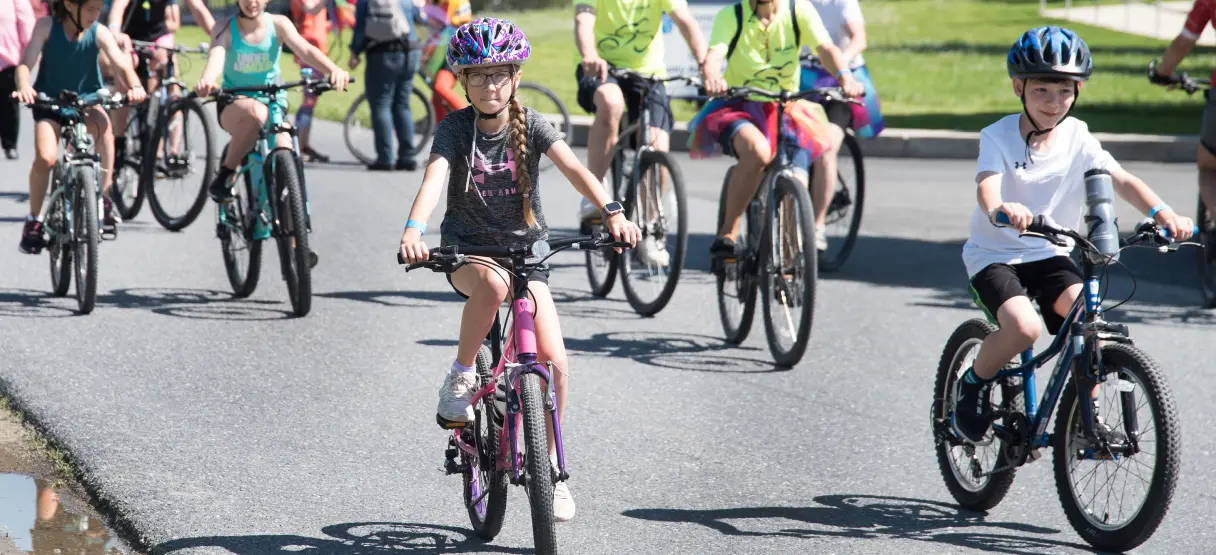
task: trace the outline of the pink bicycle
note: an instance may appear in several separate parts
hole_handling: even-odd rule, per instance
[[[528,276],[542,266],[550,256],[568,248],[591,250],[610,247],[629,247],[628,243],[615,242],[606,232],[592,235],[536,242],[530,247],[441,247],[430,251],[430,260],[407,265],[406,272],[423,267],[448,275],[467,263],[506,269],[513,277],[509,331],[504,338],[501,316],[497,314],[486,344],[480,347],[475,361],[479,388],[471,401],[476,415],[472,422],[460,423],[439,419],[440,426],[453,430],[446,450],[445,473],[463,475],[464,499],[475,534],[484,539],[493,539],[501,529],[506,508],[508,483],[525,487],[529,498],[536,552],[541,555],[555,555],[557,551],[552,503],[555,482],[568,480],[552,375],[552,363],[538,361],[533,306],[527,290]],[[551,424],[557,455],[557,469],[549,463],[545,421]],[[398,252],[398,263],[406,263]],[[522,428],[523,444],[519,441]]]

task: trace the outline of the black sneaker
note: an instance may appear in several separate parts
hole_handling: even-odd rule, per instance
[[[109,235],[116,235],[117,231],[117,225],[122,222],[122,218],[117,212],[114,203],[108,195],[103,197],[103,206],[102,233]]]
[[[227,201],[233,198],[232,189],[233,184],[231,179],[234,174],[233,170],[221,166],[208,188],[209,196],[218,203]]]
[[[14,148],[5,148],[4,150],[6,158],[9,160],[17,160],[19,156],[18,151]]]
[[[44,246],[43,229],[43,223],[36,221],[27,219],[24,225],[21,240],[19,246],[20,251],[27,254],[39,254]]]
[[[954,406],[951,421],[952,428],[958,436],[969,443],[976,445],[986,445],[992,442],[992,437],[986,437],[992,422],[992,411],[989,401],[992,382],[977,384],[968,383],[962,375],[955,381],[953,394]]]
[[[305,161],[311,163],[329,163],[330,159],[328,156],[318,152],[310,147],[302,148],[302,155],[304,153]]]
[[[411,159],[399,159],[396,163],[394,168],[398,171],[406,171],[413,172],[417,170],[417,163],[414,159],[410,158]]]
[[[368,171],[394,171],[394,166],[387,163],[380,162],[376,162],[367,166]]]
[[[725,273],[725,268],[724,259],[731,258],[737,256],[737,246],[734,240],[728,237],[717,237],[710,248],[710,257],[711,273],[722,277]]]

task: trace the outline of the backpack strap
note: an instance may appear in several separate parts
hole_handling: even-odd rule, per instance
[[[790,12],[794,30],[795,46],[797,47],[801,45],[801,32],[796,9],[796,0],[789,0]]]
[[[736,30],[729,44],[726,56],[728,62],[734,52],[742,31],[743,21],[743,13],[742,2],[734,4],[734,12],[736,23]]]

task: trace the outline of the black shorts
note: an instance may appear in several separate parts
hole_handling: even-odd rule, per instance
[[[64,122],[64,118],[60,115],[59,111],[46,108],[36,107],[31,109],[35,124],[40,121],[44,120],[48,120],[58,125],[62,126]]]
[[[1205,104],[1205,108],[1202,115],[1201,123],[1200,144],[1211,154],[1216,155],[1216,98],[1211,98],[1210,89],[1204,90]]]
[[[538,282],[549,285],[550,269],[549,264],[543,264],[529,275],[528,283]],[[459,291],[452,282],[450,274],[446,274],[447,280],[454,291],[463,298],[468,299],[468,296]],[[507,259],[495,259],[498,263],[504,267],[510,267],[510,261]]]
[[[607,83],[617,84],[622,90],[625,100],[628,122],[632,125],[640,116],[640,108],[648,84],[640,79],[630,79],[620,80],[608,75]],[[659,128],[668,133],[672,131],[674,123],[670,103],[664,86],[655,86],[648,98],[648,103],[651,113],[651,126]],[[580,106],[588,113],[595,114],[594,94],[602,84],[597,76],[584,76],[581,64],[576,69],[576,77],[578,84],[577,100]]]
[[[830,122],[846,130],[851,129],[853,124],[853,113],[850,103],[834,101],[832,102],[827,102],[823,104],[826,114]]]
[[[974,300],[986,313],[990,321],[995,323],[997,310],[1005,301],[1018,296],[1025,296],[1037,302],[1049,333],[1056,335],[1065,318],[1055,313],[1053,306],[1058,297],[1070,287],[1083,282],[1080,272],[1071,259],[1064,256],[1056,256],[1044,260],[1013,265],[1003,264],[993,264],[984,268],[971,279],[970,288]]]

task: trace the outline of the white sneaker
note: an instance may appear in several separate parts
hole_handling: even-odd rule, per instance
[[[554,520],[558,522],[566,522],[572,520],[576,512],[576,507],[566,482],[562,481],[556,483],[554,489],[553,509],[554,511]]]
[[[826,235],[826,226],[817,226],[815,233],[815,244],[818,251],[823,252],[828,250],[828,241]]]
[[[474,412],[470,402],[476,386],[476,372],[449,372],[441,388],[437,411],[439,416],[445,420],[457,422],[471,422],[474,418]]]
[[[670,256],[666,249],[660,246],[656,238],[651,236],[643,239],[637,244],[636,251],[636,256],[639,262],[649,267],[666,267],[670,261]]]

